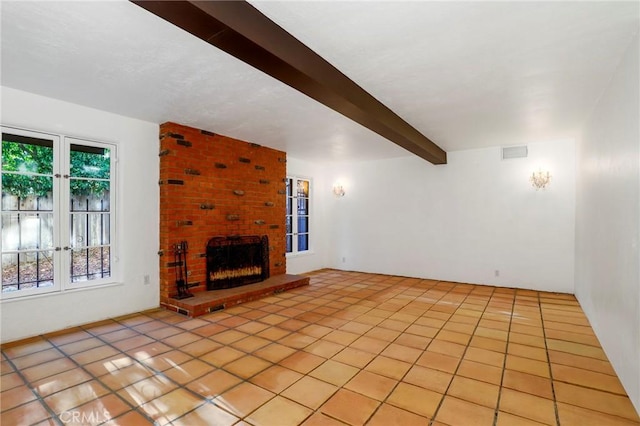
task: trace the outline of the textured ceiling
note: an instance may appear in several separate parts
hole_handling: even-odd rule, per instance
[[[251,3],[315,51],[447,151],[523,143],[576,136],[611,77],[639,24],[639,4],[635,2],[321,2],[255,2]],[[157,123],[174,121],[287,151],[290,156],[315,162],[410,156],[408,152],[286,86],[128,2],[2,2],[2,85]]]

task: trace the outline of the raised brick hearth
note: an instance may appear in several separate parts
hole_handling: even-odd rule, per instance
[[[168,303],[163,306],[166,308],[191,317],[196,317],[211,312],[231,307],[238,304],[247,302],[305,285],[308,285],[310,278],[305,276],[286,274],[271,277],[261,282],[237,287],[219,290],[199,292],[194,295],[194,297],[180,300],[170,299]]]
[[[206,243],[213,237],[268,236],[268,247],[270,276],[275,279],[286,272],[285,242],[286,156],[284,152],[182,125],[170,122],[160,125],[160,305],[175,310],[181,306],[192,306],[187,309],[190,316],[203,314],[211,306],[209,302],[214,296],[201,294],[226,290],[206,291]],[[178,301],[173,298],[177,294],[176,279],[176,264],[173,253],[173,246],[181,241],[187,241],[189,249],[187,256],[189,290],[195,297]],[[206,300],[205,305],[197,307],[196,301]]]

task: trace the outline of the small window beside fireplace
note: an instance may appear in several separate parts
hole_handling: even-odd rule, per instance
[[[310,188],[311,184],[310,180],[296,177],[288,177],[286,181],[286,190],[287,194],[286,203],[286,252],[290,254],[305,252],[310,251]]]

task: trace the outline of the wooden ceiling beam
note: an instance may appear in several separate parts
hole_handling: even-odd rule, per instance
[[[446,164],[447,153],[325,60],[263,14],[246,1],[179,1],[131,0],[137,5],[292,87],[424,159],[434,164]]]

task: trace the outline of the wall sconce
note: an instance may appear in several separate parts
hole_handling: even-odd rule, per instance
[[[343,186],[341,185],[335,185],[333,188],[333,192],[336,197],[342,197],[345,195],[345,191]]]
[[[530,180],[532,184],[536,191],[540,189],[545,189],[549,185],[551,178],[550,172],[544,172],[540,171],[532,173]]]

